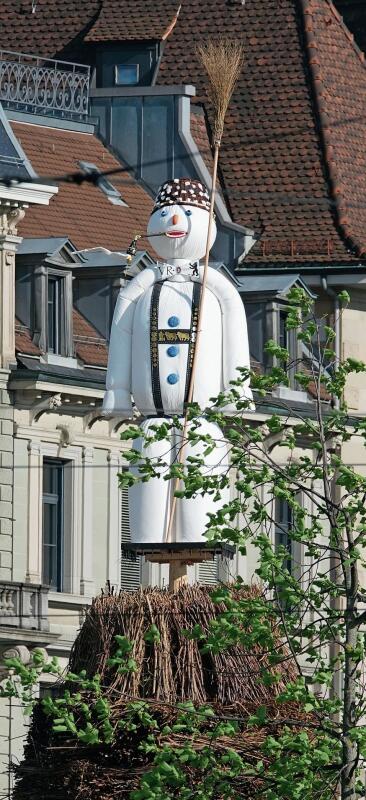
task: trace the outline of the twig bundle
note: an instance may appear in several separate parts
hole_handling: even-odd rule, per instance
[[[209,100],[212,106],[213,116],[213,146],[220,145],[223,133],[226,113],[237,81],[242,70],[244,59],[243,47],[239,42],[227,40],[217,41],[210,40],[197,47],[197,54],[207,74],[209,82],[207,92]]]
[[[85,669],[89,678],[98,672],[112,711],[112,720],[117,723],[127,713],[129,701],[144,697],[159,725],[161,743],[174,747],[183,747],[190,735],[173,730],[179,711],[177,702],[191,700],[197,709],[208,702],[218,717],[243,720],[237,733],[213,741],[208,730],[195,738],[197,751],[208,745],[217,749],[232,748],[254,765],[259,759],[266,761],[262,748],[266,735],[281,732],[289,719],[301,728],[307,718],[294,703],[278,704],[275,697],[297,673],[278,640],[278,652],[284,654],[284,663],[276,667],[282,678],[273,686],[266,686],[260,678],[260,667],[271,670],[265,649],[258,646],[249,651],[238,645],[218,654],[203,653],[199,643],[182,635],[182,629],[192,630],[198,624],[206,633],[210,624],[225,606],[213,603],[210,587],[186,586],[175,593],[154,589],[103,595],[94,600],[73,648],[70,665],[71,671],[78,672]],[[30,729],[23,762],[14,766],[16,778],[13,800],[130,800],[130,793],[138,788],[141,779],[151,766],[151,757],[139,747],[150,731],[144,727],[134,732],[120,732],[113,744],[92,746],[83,744],[67,733],[60,735],[51,732],[51,722],[37,706]],[[116,634],[126,636],[133,644],[133,657],[137,665],[137,673],[120,674],[107,663],[116,650]],[[237,780],[233,786],[235,797],[241,800],[250,800],[257,794],[261,781],[247,776]],[[247,726],[246,719],[262,705],[267,707],[268,723],[263,727]],[[145,634],[153,623],[159,629],[160,640],[153,643],[146,641]],[[236,596],[257,598],[260,592],[257,587],[241,588]],[[201,771],[192,769],[188,774],[193,790],[198,780],[202,779]],[[219,800],[222,796],[219,791],[212,800]],[[164,734],[167,725],[171,730]]]
[[[160,701],[174,703],[189,699],[196,703],[218,703],[224,707],[237,703],[243,708],[258,703],[273,704],[276,694],[283,690],[287,680],[294,674],[292,662],[286,659],[282,668],[284,680],[273,687],[264,686],[259,679],[259,664],[263,667],[266,657],[264,650],[258,647],[249,652],[238,646],[217,655],[202,655],[199,642],[182,635],[182,630],[191,630],[197,625],[207,632],[212,621],[226,607],[212,603],[210,587],[198,585],[192,586],[187,585],[174,594],[158,589],[146,589],[135,592],[124,591],[117,595],[104,595],[95,599],[73,647],[70,662],[71,672],[77,672],[85,668],[89,676],[98,671],[109,690],[120,698],[133,696],[152,697]],[[120,675],[112,668],[108,667],[108,660],[113,654],[116,634],[122,634],[134,643],[133,657],[139,666],[137,672]],[[144,639],[144,632],[154,623],[160,632],[160,641],[152,648]],[[252,587],[238,591],[237,596],[254,598],[261,594],[259,589]]]

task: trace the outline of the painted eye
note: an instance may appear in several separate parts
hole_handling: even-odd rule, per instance
[[[189,209],[185,210],[185,212],[186,216],[190,216],[192,215],[192,211]]]
[[[161,213],[161,217],[162,217],[166,216],[168,212],[166,208],[162,210]]]

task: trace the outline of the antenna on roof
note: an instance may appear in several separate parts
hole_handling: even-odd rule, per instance
[[[31,9],[33,15],[36,12],[38,0],[31,0]]]

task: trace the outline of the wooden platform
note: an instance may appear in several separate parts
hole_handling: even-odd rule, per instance
[[[141,543],[132,543],[124,544],[122,548],[122,553],[125,558],[128,558],[132,561],[136,560],[137,556],[144,556],[146,560],[152,563],[169,564],[169,590],[176,591],[182,583],[187,582],[187,567],[194,564],[213,560],[216,555],[220,555],[223,558],[233,559],[236,551],[234,546],[224,543],[217,544],[203,543],[176,543],[161,543],[157,544]]]
[[[213,545],[208,543],[183,543],[175,542],[173,543],[161,543],[157,544],[143,543],[124,543],[122,547],[122,553],[125,558],[129,558],[133,561],[139,556],[143,556],[149,561],[156,563],[170,563],[171,561],[187,559],[187,563],[199,563],[202,561],[213,560],[215,555],[219,555],[224,558],[233,559],[236,549],[233,545],[222,543]]]

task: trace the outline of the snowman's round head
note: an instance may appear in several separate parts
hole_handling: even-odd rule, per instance
[[[208,230],[210,201],[207,191],[201,182],[188,178],[184,178],[165,182],[159,190],[148,225],[147,231],[150,243],[160,258],[168,261],[178,259],[194,262],[202,258],[205,254]],[[213,222],[210,240],[210,249],[216,239],[216,226]]]

